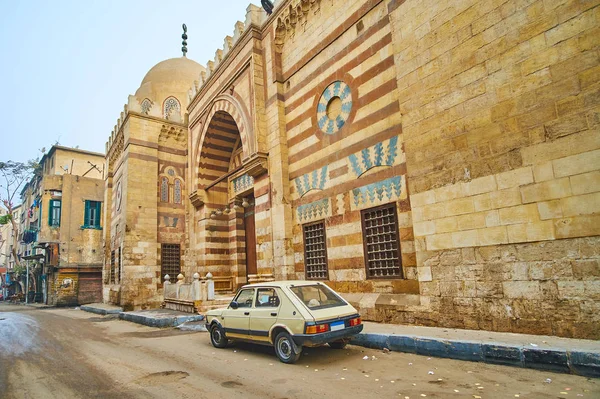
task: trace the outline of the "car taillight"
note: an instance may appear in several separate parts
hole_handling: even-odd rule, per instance
[[[361,319],[362,318],[359,317],[349,320],[349,324],[352,328],[352,326],[356,326],[361,324]]]
[[[311,325],[306,327],[306,334],[312,334],[323,333],[329,331],[329,324],[320,324],[316,325]]]

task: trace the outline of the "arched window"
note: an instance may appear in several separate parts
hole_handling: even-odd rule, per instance
[[[169,188],[168,179],[164,176],[161,181],[160,194],[160,198],[161,202],[168,202],[169,200]]]
[[[141,109],[142,113],[147,115],[152,105],[151,101],[147,98],[143,100],[141,104]]]
[[[176,179],[174,185],[174,203],[179,204],[183,203],[182,202],[181,200],[182,198],[182,194],[181,181],[178,179]]]
[[[166,99],[164,103],[163,111],[163,115],[165,119],[172,119],[171,115],[174,113],[181,115],[181,109],[180,104],[177,98],[171,96]]]

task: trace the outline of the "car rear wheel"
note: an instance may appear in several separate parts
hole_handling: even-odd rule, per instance
[[[333,349],[343,349],[346,347],[347,343],[347,342],[343,340],[338,340],[340,341],[329,342],[328,345]]]
[[[296,351],[296,347],[292,340],[291,336],[286,332],[282,332],[277,335],[274,343],[275,351],[280,361],[287,364],[293,364],[300,358],[301,350]]]
[[[212,345],[217,348],[225,348],[227,345],[228,341],[226,337],[225,336],[223,328],[217,324],[213,324],[210,329],[210,336]]]

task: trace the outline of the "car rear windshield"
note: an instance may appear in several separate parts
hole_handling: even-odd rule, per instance
[[[311,310],[328,308],[333,307],[346,305],[346,302],[327,287],[322,285],[309,285],[307,286],[302,286],[290,287],[291,291]]]

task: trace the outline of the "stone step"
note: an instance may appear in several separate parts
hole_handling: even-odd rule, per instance
[[[188,313],[203,313],[213,309],[225,307],[230,303],[233,298],[232,296],[222,295],[217,295],[214,300],[206,301],[191,301],[169,298],[165,298],[164,304],[164,308]]]

